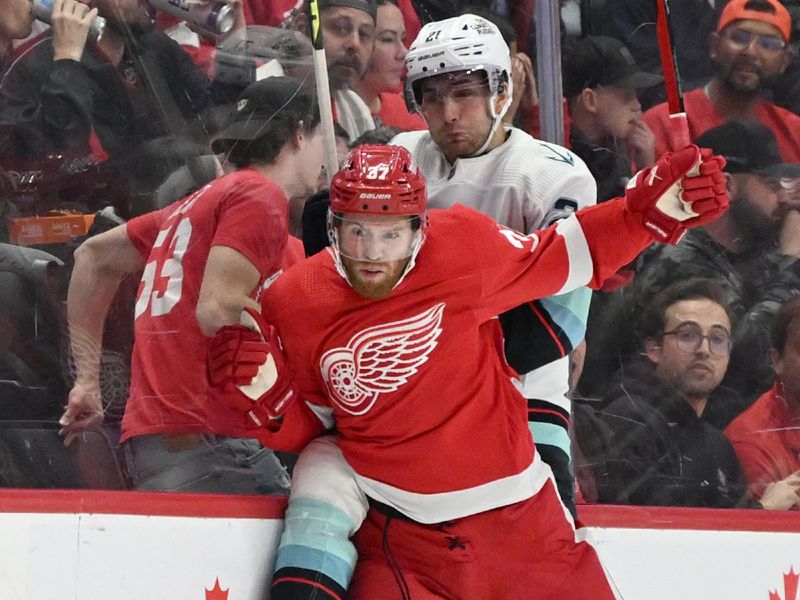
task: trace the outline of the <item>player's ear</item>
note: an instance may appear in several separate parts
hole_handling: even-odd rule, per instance
[[[498,86],[498,91],[495,100],[495,110],[499,111],[500,109],[505,103],[508,97],[509,87],[508,81],[503,80]]]

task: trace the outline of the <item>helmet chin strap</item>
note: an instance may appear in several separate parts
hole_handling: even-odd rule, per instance
[[[469,155],[469,157],[475,157],[483,154],[492,141],[498,129],[502,124],[502,119],[510,107],[513,99],[513,83],[509,77],[509,81],[505,82],[507,89],[507,97],[499,112],[495,112],[495,103],[497,96],[497,92],[490,95],[488,100],[490,113],[493,119],[492,125],[486,139],[477,151]]]
[[[415,265],[416,258],[425,240],[425,233],[420,230],[410,257],[408,262],[403,272],[395,284],[392,289],[395,289],[400,284]]]

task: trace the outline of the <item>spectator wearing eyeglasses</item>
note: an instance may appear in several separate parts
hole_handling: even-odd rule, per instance
[[[713,280],[691,279],[670,285],[654,298],[639,323],[643,342],[642,355],[623,365],[606,399],[610,403],[599,415],[608,436],[605,456],[598,456],[596,442],[583,436],[583,417],[578,417],[578,440],[595,468],[601,502],[667,506],[728,507],[749,506],[744,475],[733,448],[721,431],[740,402],[735,392],[720,385],[728,366],[731,347],[731,313],[726,303],[724,290]],[[770,491],[761,501],[763,508],[785,508],[785,494]]]
[[[714,76],[706,86],[686,93],[683,97],[688,120],[691,138],[695,139],[707,130],[731,120],[757,120],[771,129],[777,138],[780,152],[784,160],[800,162],[800,116],[763,99],[763,91],[787,69],[792,59],[788,44],[791,30],[791,17],[786,8],[777,0],[731,0],[722,11],[715,31],[709,36],[709,55],[714,68]],[[670,132],[669,113],[666,102],[647,110],[643,118],[656,136],[656,157],[666,151],[675,150]]]
[[[721,281],[734,312],[735,333],[731,364],[724,383],[740,392],[748,405],[771,387],[774,375],[769,358],[771,327],[779,305],[800,291],[800,206],[781,182],[800,176],[800,164],[782,162],[774,136],[766,126],[755,122],[731,122],[709,130],[697,139],[697,143],[726,158],[725,177],[731,200],[729,208],[717,222],[689,234],[676,246],[660,246],[636,264],[630,316],[640,313],[656,292],[672,282],[694,277],[714,278]]]

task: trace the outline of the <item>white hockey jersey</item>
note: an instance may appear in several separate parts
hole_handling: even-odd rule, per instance
[[[430,208],[446,208],[458,202],[492,217],[498,223],[527,234],[547,226],[579,209],[596,204],[596,182],[582,160],[566,148],[538,140],[517,128],[509,128],[507,138],[503,144],[478,157],[460,158],[451,166],[427,131],[401,133],[390,142],[407,148],[415,158],[427,182]],[[555,446],[569,456],[568,424],[570,404],[567,398],[569,373],[568,352],[583,340],[591,295],[590,290],[580,289],[569,294],[541,300],[530,307],[532,314],[515,323],[514,328],[537,328],[543,331],[506,331],[507,339],[519,332],[518,345],[529,355],[525,362],[534,366],[527,371],[514,364],[520,373],[519,388],[525,398],[541,402],[530,407],[531,412],[539,410],[539,415],[531,414],[531,428],[537,443]],[[566,337],[561,345],[554,330]],[[509,318],[520,319],[519,313]]]

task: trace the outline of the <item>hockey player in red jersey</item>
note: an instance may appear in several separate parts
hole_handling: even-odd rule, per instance
[[[699,226],[721,214],[728,202],[721,168],[724,161],[692,146],[662,159],[633,178],[624,197],[576,213],[548,229],[527,236],[498,225],[488,217],[464,207],[427,212],[425,182],[405,149],[389,146],[363,146],[354,150],[332,183],[329,225],[332,248],[289,270],[263,295],[262,308],[281,333],[301,398],[321,423],[313,435],[335,426],[340,436],[314,441],[314,462],[297,465],[293,490],[282,546],[285,565],[300,534],[293,525],[304,517],[292,505],[306,486],[337,480],[318,464],[344,457],[346,469],[361,495],[346,486],[335,510],[328,513],[315,551],[332,555],[327,574],[277,568],[272,598],[342,598],[345,588],[337,578],[336,546],[343,531],[367,515],[353,539],[359,556],[348,599],[614,598],[593,547],[578,538],[557,495],[551,473],[535,452],[527,423],[525,402],[510,380],[513,375],[503,359],[495,315],[524,301],[588,285],[597,287],[653,241],[676,242],[687,227]],[[275,348],[255,343],[210,354],[213,371],[230,371],[229,383],[243,383]],[[311,502],[302,508],[311,515],[316,507]],[[330,498],[343,492],[332,486]],[[339,547],[341,562],[349,551]],[[283,428],[295,427],[288,417]]]
[[[243,421],[242,414],[231,410],[206,376],[206,339],[224,325],[238,322],[243,306],[257,306],[255,298],[262,283],[280,272],[287,242],[288,196],[307,194],[315,189],[322,162],[322,144],[316,100],[294,80],[277,76],[251,84],[240,96],[232,123],[214,143],[214,149],[239,168],[174,204],[87,240],[77,251],[67,302],[76,378],[61,424],[68,440],[103,415],[98,366],[104,319],[122,277],[143,270],[135,311],[131,388],[122,424],[122,441],[130,476],[137,489],[230,493],[286,493],[290,478],[273,453],[257,444],[253,417]]]

